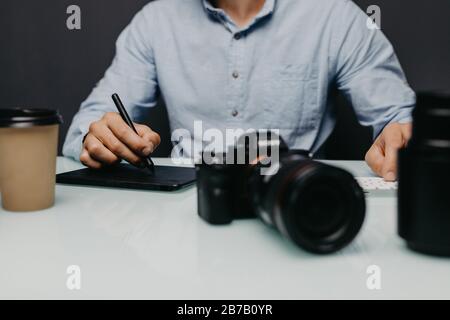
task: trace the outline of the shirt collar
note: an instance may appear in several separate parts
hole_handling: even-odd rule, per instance
[[[266,17],[270,15],[274,12],[276,3],[277,0],[265,0],[265,4],[261,10],[255,18],[253,23],[252,24],[261,19]],[[226,17],[226,13],[222,9],[218,8],[216,8],[211,4],[210,0],[202,0],[204,8],[205,8],[208,13],[217,18],[218,17]]]

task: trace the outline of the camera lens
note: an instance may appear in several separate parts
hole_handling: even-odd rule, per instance
[[[429,94],[420,94],[417,99],[417,105],[413,113],[414,118],[413,133],[412,138],[409,145],[416,149],[439,152],[442,150],[446,151],[450,150],[450,132],[449,128],[450,120],[450,92],[448,95],[440,94]]]
[[[406,242],[410,249],[423,253],[442,256],[450,256],[450,200],[448,188],[450,176],[450,93],[430,93],[418,95],[417,105],[414,111],[413,132],[412,137],[406,148],[400,150],[399,155],[398,213],[398,233]]]
[[[310,252],[323,254],[334,252],[342,248],[352,241],[358,233],[363,223],[365,215],[365,198],[362,190],[351,174],[343,170],[296,156],[297,160],[284,160],[277,174],[271,177],[257,178],[253,181],[254,203],[257,207],[257,214],[268,224],[274,227],[300,247]]]
[[[345,204],[342,203],[343,196],[338,188],[337,184],[330,185],[328,179],[321,178],[309,183],[309,186],[305,189],[302,195],[294,194],[291,201],[290,208],[293,221],[296,228],[313,237],[317,236],[321,237],[333,234],[339,229],[345,219]],[[326,201],[321,200],[326,199]]]

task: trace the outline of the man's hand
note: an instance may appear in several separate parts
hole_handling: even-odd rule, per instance
[[[367,153],[365,159],[367,163],[375,173],[382,177],[387,181],[395,181],[397,178],[397,158],[398,150],[406,146],[411,137],[412,130],[412,126],[410,123],[406,124],[393,123],[386,126]]]
[[[97,169],[105,165],[111,165],[120,162],[123,158],[135,166],[143,166],[140,158],[149,156],[160,143],[160,136],[148,127],[144,125],[135,124],[138,135],[124,122],[118,113],[111,112],[105,114],[101,120],[92,123],[89,128],[89,132],[84,139],[83,149],[79,159],[82,163],[89,167]]]

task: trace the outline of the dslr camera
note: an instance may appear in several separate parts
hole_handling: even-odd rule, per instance
[[[201,161],[196,164],[198,199],[198,213],[201,218],[213,225],[226,225],[237,219],[259,218],[270,227],[274,228],[301,248],[312,253],[325,254],[334,252],[344,247],[352,241],[361,229],[365,216],[365,199],[364,192],[351,174],[345,170],[312,160],[308,152],[303,150],[290,150],[279,135],[271,131],[256,131],[245,134],[239,138],[236,144],[223,153],[203,152]]]

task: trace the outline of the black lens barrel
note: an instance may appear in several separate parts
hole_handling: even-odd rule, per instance
[[[363,191],[352,175],[344,170],[337,168],[302,157],[302,158],[294,161],[290,156],[282,165],[277,175],[269,179],[260,178],[253,188],[254,204],[257,209],[257,215],[267,224],[274,227],[287,238],[291,240],[299,247],[312,253],[321,254],[332,253],[341,249],[350,243],[360,231],[365,217],[365,197]]]
[[[428,94],[419,96],[416,108],[414,112],[413,136],[408,146],[399,153],[398,218],[398,233],[406,241],[409,248],[426,254],[450,256],[450,200],[448,184],[450,180],[450,95],[446,96],[441,94]]]
[[[446,148],[450,149],[450,95],[426,93],[428,94],[419,94],[417,100],[417,105],[413,113],[414,122],[413,127],[413,135],[410,144],[413,148],[439,148],[437,149]]]

